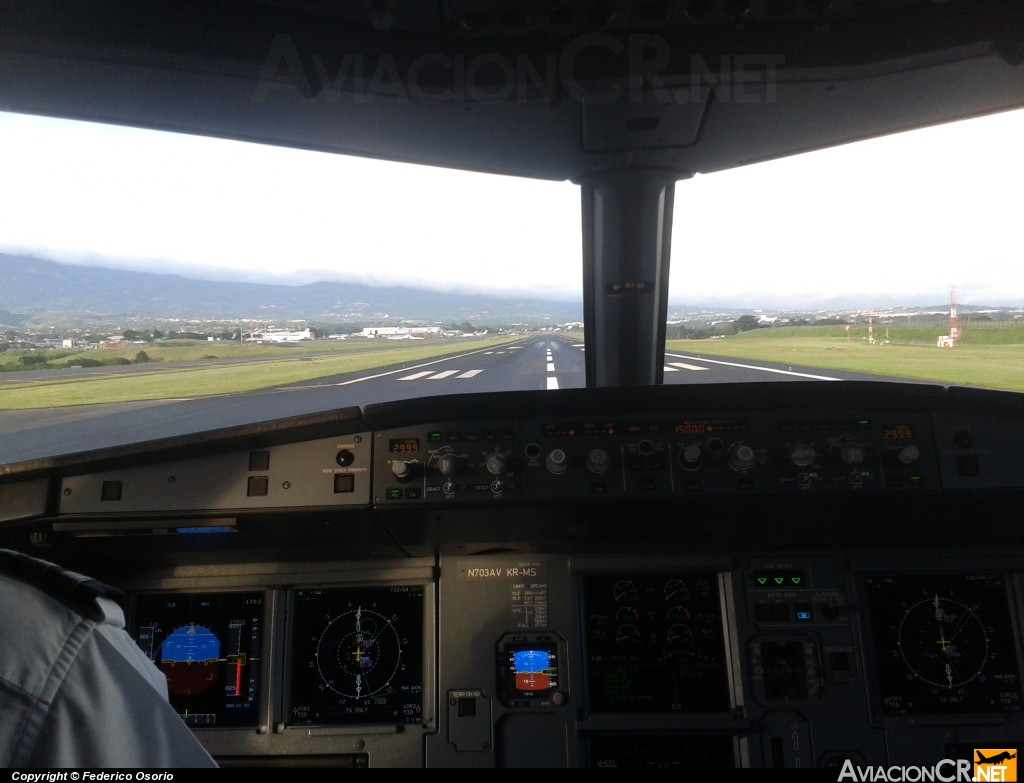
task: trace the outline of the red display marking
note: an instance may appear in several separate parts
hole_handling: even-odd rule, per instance
[[[237,664],[236,673],[236,683],[235,696],[241,696],[242,665],[240,659]]]
[[[526,691],[547,690],[550,686],[550,680],[549,675],[545,674],[530,672],[525,673],[517,673],[515,676],[515,685],[517,690]]]

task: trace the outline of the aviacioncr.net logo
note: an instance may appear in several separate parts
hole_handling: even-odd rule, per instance
[[[1017,749],[1011,748],[1002,748],[1000,749],[974,749],[974,781],[998,781],[1002,783],[1014,783],[1017,779]]]
[[[972,762],[967,760],[944,759],[932,766],[856,766],[848,758],[844,763],[837,781],[855,781],[859,783],[933,783],[937,782],[942,783],[972,783],[977,779],[972,776]]]

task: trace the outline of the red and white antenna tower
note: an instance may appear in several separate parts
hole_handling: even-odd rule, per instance
[[[950,307],[950,331],[949,335],[951,342],[955,345],[958,341],[960,336],[958,328],[957,307],[955,287],[951,288]]]

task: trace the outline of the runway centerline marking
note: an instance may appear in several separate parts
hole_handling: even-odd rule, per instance
[[[471,370],[458,375],[456,379],[472,378],[484,371],[481,368],[476,370]]]
[[[559,387],[557,377],[548,377],[547,381],[546,390],[557,390]]]
[[[709,368],[701,366],[693,365],[680,362],[672,362],[673,367],[685,369],[695,371],[707,371]]]
[[[787,375],[802,377],[819,380],[834,381],[839,381],[843,379],[833,377],[776,369],[743,364],[739,363],[708,359],[701,357],[671,354],[665,354],[676,358],[680,358],[742,368],[756,370],[773,373]]]
[[[554,372],[555,368],[553,362],[548,362],[547,365],[547,371],[550,372]]]

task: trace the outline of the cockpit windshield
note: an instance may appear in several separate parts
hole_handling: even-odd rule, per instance
[[[54,447],[72,421],[87,437],[89,420],[117,416],[126,432],[141,426],[150,437],[355,405],[438,394],[575,388],[585,386],[580,190],[574,183],[523,179],[145,129],[0,113],[0,135],[6,156],[0,211],[0,431],[33,433],[33,446],[8,446],[3,462]],[[683,179],[676,187],[664,379],[668,384],[870,378],[916,380],[1024,391],[1024,282],[1014,186],[1024,176],[1024,112],[1018,110]]]

